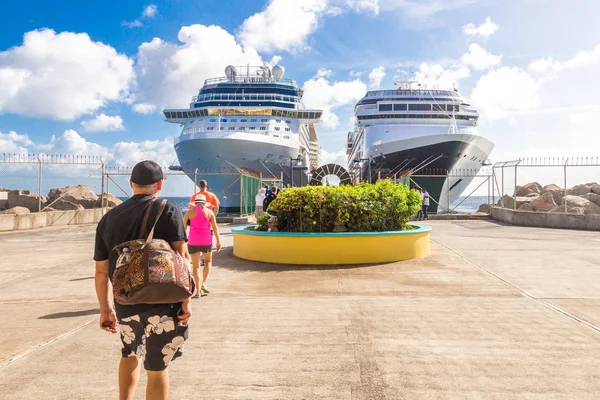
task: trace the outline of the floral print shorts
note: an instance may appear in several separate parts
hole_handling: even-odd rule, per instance
[[[122,357],[136,356],[144,359],[144,369],[152,371],[161,371],[166,369],[171,361],[182,355],[183,345],[188,336],[188,326],[179,323],[177,316],[178,309],[162,306],[143,313],[119,320],[119,330],[123,346]]]

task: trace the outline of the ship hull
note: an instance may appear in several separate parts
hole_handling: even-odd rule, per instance
[[[277,186],[291,184],[290,173],[290,159],[296,159],[300,153],[297,144],[285,145],[254,140],[238,135],[238,138],[199,138],[180,141],[174,145],[182,169],[187,176],[197,184],[201,180],[206,180],[211,192],[215,193],[221,202],[220,215],[239,215],[248,210],[248,203],[252,202],[250,209],[254,209],[254,198],[257,193],[253,185],[248,186],[242,179],[242,175],[250,175],[262,181],[263,185],[277,180]],[[294,161],[294,187],[307,183],[306,167]],[[249,187],[253,189],[252,193],[247,193]]]
[[[371,172],[371,182],[379,176],[391,176],[413,169],[411,186],[426,187],[433,200],[430,204],[430,211],[435,212],[448,212],[452,203],[460,196],[473,180],[487,159],[494,146],[492,142],[478,135],[466,134],[443,134],[439,135],[430,135],[381,143],[372,146],[368,149],[366,158],[372,157]],[[369,180],[369,168],[364,164],[361,171],[363,180]]]

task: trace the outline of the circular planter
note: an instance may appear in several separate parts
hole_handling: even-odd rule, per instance
[[[430,235],[431,227],[415,224],[411,224],[418,229],[403,231],[365,232],[319,233],[283,232],[269,232],[246,230],[246,226],[233,228],[234,250],[234,255],[239,258],[256,261],[280,264],[313,265],[365,264],[391,262],[426,257],[430,252]]]

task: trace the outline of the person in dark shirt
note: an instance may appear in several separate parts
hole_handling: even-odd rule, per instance
[[[139,238],[143,217],[148,207],[151,207],[148,223],[142,238],[146,238],[158,213],[161,201],[157,197],[163,186],[163,172],[159,165],[152,161],[144,161],[137,164],[132,170],[130,182],[134,196],[112,209],[102,218],[97,227],[94,256],[96,266],[95,283],[100,309],[100,329],[113,333],[120,332],[122,344],[122,356],[119,368],[119,382],[120,398],[125,399],[133,398],[139,377],[141,359],[143,358],[148,377],[147,390],[152,392],[156,399],[168,397],[168,375],[167,368],[170,362],[181,355],[182,347],[188,335],[188,322],[191,316],[191,305],[189,299],[181,303],[169,304],[149,304],[121,305],[114,301],[112,290],[112,277],[116,267],[118,254],[113,248],[119,244]],[[176,252],[190,260],[186,242],[187,238],[181,209],[169,200],[155,227],[154,238],[166,240]]]
[[[273,200],[275,200],[278,194],[278,192],[277,187],[273,185],[271,189],[271,193],[266,196],[263,202],[263,210],[266,212],[268,209],[268,207]]]

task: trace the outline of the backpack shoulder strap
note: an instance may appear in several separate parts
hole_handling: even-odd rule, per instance
[[[140,238],[144,238],[147,227],[149,216],[153,205],[156,199],[152,199],[147,206],[147,207],[140,230],[138,237]]]
[[[161,201],[160,207],[154,223],[150,232],[146,240],[146,241],[145,245],[148,246],[152,240],[154,234],[154,230],[165,208],[167,203],[167,199],[165,199]]]

